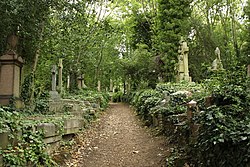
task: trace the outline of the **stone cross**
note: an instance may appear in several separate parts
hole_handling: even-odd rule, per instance
[[[53,65],[51,70],[52,76],[52,91],[56,91],[56,82],[57,70],[57,66],[55,65]]]
[[[63,68],[62,59],[59,59],[58,69],[59,67],[58,81],[59,91],[62,92],[62,72]]]
[[[178,67],[179,65],[178,70],[178,80],[180,81],[182,80],[189,81],[192,79],[189,76],[188,61],[188,57],[189,47],[187,46],[187,42],[184,41],[183,37],[182,37],[179,43],[180,43],[180,44],[178,52],[179,53],[178,60],[179,60]]]

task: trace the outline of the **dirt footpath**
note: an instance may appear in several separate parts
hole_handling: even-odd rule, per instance
[[[167,148],[167,139],[163,137],[152,135],[152,133],[149,129],[142,125],[140,121],[135,115],[134,111],[130,109],[128,105],[120,103],[117,104],[114,103],[110,104],[110,109],[97,120],[92,126],[82,134],[78,135],[78,143],[80,143],[77,150],[71,154],[73,158],[68,162],[66,166],[93,167],[161,167],[166,165],[165,158],[169,152]]]

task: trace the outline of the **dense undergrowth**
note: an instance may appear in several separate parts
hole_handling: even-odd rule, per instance
[[[169,136],[175,144],[177,149],[172,155],[168,160],[168,166],[182,166],[184,162],[188,162],[190,166],[207,167],[245,166],[250,165],[250,79],[246,75],[245,71],[241,69],[235,69],[234,72],[223,71],[214,73],[211,78],[200,84],[188,83],[175,83],[161,84],[157,85],[156,89],[150,89],[133,92],[123,97],[123,99],[129,101],[135,108],[139,116],[144,119],[147,125],[154,125],[153,116],[163,123],[160,127],[161,132]],[[194,139],[190,139],[190,126],[186,123],[176,130],[176,125],[181,122],[176,115],[186,113],[187,111],[187,103],[192,100],[196,101],[198,107],[194,109],[194,116],[191,121],[200,127],[197,135]],[[187,159],[180,164],[172,162],[177,161],[179,157]],[[175,152],[183,152],[178,156]],[[209,104],[206,99],[210,99]],[[185,144],[183,146],[183,139]]]
[[[22,109],[16,109],[14,105],[6,106],[0,106],[0,133],[8,136],[9,145],[4,149],[0,147],[0,155],[2,155],[4,166],[57,166],[56,162],[53,160],[52,156],[47,153],[46,149],[46,145],[43,141],[44,135],[43,131],[37,129],[35,125],[42,123],[53,123],[56,125],[59,134],[63,134],[63,124],[65,119],[73,116],[68,112],[66,107],[64,107],[63,115],[57,116],[56,117],[54,112],[49,111],[49,105],[48,96],[45,94],[35,101],[34,106],[27,106]],[[71,99],[87,101],[91,104],[95,104],[98,106],[90,106],[94,108],[99,106],[101,110],[103,110],[108,107],[109,97],[107,93],[100,93],[93,91],[87,90],[89,91],[80,91],[76,94],[64,96]],[[91,112],[86,112],[83,117],[86,121],[84,122],[89,123],[98,117]]]

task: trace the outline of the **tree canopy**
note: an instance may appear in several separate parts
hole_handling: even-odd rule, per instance
[[[97,1],[81,0],[43,0],[39,1],[25,0],[18,1],[14,0],[1,0],[0,5],[0,13],[1,17],[0,28],[0,53],[4,54],[6,47],[6,40],[9,35],[16,34],[19,38],[18,52],[25,60],[25,77],[32,75],[33,93],[36,89],[45,90],[50,90],[50,78],[48,74],[53,64],[58,64],[59,57],[63,59],[63,79],[65,84],[68,75],[72,78],[73,91],[76,87],[76,79],[80,74],[84,74],[86,85],[90,88],[96,88],[97,82],[101,81],[103,90],[107,88],[111,78],[118,86],[128,81],[136,88],[145,86],[153,87],[157,82],[166,81],[175,81],[179,42],[182,36],[189,44],[189,70],[193,80],[198,82],[205,78],[207,69],[215,58],[214,48],[219,47],[221,51],[221,57],[224,68],[229,69],[234,65],[249,65],[249,36],[250,32],[249,25],[249,1],[245,2],[238,0],[233,1],[213,0],[152,0],[146,1],[127,0],[123,1],[117,0],[112,1],[102,0]]]

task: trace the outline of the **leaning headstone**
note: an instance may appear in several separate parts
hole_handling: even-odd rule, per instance
[[[7,49],[8,49],[5,54],[0,57],[0,104],[3,105],[8,105],[14,98],[14,103],[18,108],[22,107],[22,102],[20,98],[20,89],[21,75],[22,67],[24,62],[23,60],[16,52],[17,45],[18,41],[18,37],[16,35],[12,35],[7,38],[8,44]]]
[[[62,59],[59,59],[58,69],[59,67],[58,72],[59,70],[58,77],[58,86],[59,92],[62,92],[63,87],[62,84],[63,86],[62,81],[62,72],[63,68]]]
[[[51,71],[52,79],[52,83],[51,87],[52,85],[51,89],[52,89],[50,92],[50,98],[53,100],[60,100],[60,97],[57,91],[56,90],[56,85],[57,71],[57,66],[55,65],[53,65]]]

